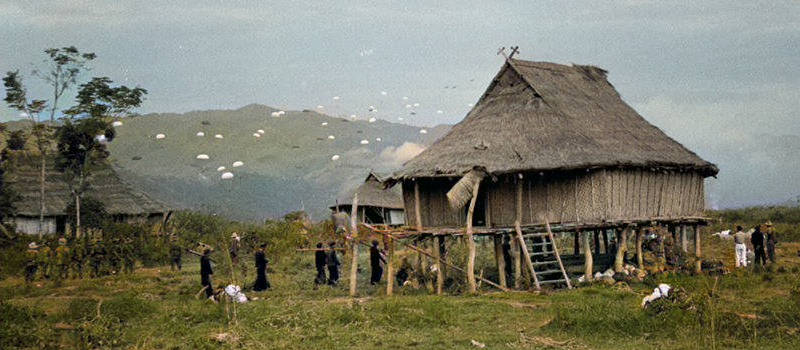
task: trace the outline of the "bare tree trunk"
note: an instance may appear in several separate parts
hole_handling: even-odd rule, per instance
[[[81,226],[80,205],[80,195],[76,194],[75,198],[76,216],[76,227],[75,236],[77,237],[81,237]]]
[[[40,147],[40,155],[41,159],[40,168],[40,176],[39,180],[40,184],[40,205],[39,226],[39,230],[41,236],[43,232],[45,206],[45,187],[46,165],[46,160],[44,150]]]
[[[473,216],[479,189],[480,181],[477,181],[473,187],[472,198],[470,202],[466,220],[466,241],[468,249],[467,274],[467,280],[470,293],[477,293],[477,285],[476,285],[474,269],[476,253],[476,249],[472,231],[473,229],[472,224]]]
[[[357,295],[357,279],[358,257],[358,232],[357,221],[358,210],[357,212],[358,204],[358,194],[356,193],[353,200],[351,215],[351,233],[352,255],[350,277],[350,296],[353,297]]]

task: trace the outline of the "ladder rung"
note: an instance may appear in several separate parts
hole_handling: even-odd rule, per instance
[[[537,275],[551,274],[556,273],[562,273],[562,270],[558,269],[551,269],[553,270],[537,271],[536,270]]]
[[[540,285],[545,284],[552,284],[556,283],[565,282],[565,280],[563,279],[558,279],[556,280],[547,280],[539,281],[539,283]]]
[[[533,243],[527,245],[529,246],[548,246],[552,245],[552,243],[548,241],[549,242],[537,243]]]
[[[553,252],[551,251],[547,251],[545,252],[529,252],[529,255],[532,256],[538,256],[549,255],[553,255]]]
[[[544,232],[545,233],[534,233],[524,234],[523,236],[524,238],[535,237],[541,237],[548,236],[548,233]]]
[[[557,261],[555,260],[551,261],[547,261],[533,262],[532,263],[533,266],[537,266],[553,264],[557,263]]]

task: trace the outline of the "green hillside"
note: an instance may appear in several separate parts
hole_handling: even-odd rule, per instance
[[[316,219],[325,216],[336,195],[362,182],[370,169],[385,172],[398,167],[404,157],[418,145],[428,145],[448,130],[447,125],[428,129],[426,134],[420,133],[421,128],[379,120],[373,123],[363,120],[352,120],[324,115],[313,111],[287,111],[280,117],[271,116],[277,109],[261,105],[249,105],[236,110],[195,111],[182,114],[152,114],[123,120],[123,125],[117,127],[118,137],[110,144],[111,158],[124,180],[156,198],[179,208],[191,208],[243,220],[257,220],[280,216],[292,210],[305,209]],[[221,165],[234,174],[232,180],[222,180],[217,169]],[[209,160],[195,159],[200,154],[208,154]],[[235,161],[242,161],[244,166],[232,167]],[[253,136],[259,130],[263,130],[261,137]],[[223,135],[223,139],[214,138],[215,133]],[[164,139],[157,139],[156,134],[164,134]],[[331,159],[335,154],[341,157],[335,161]],[[361,144],[361,140],[368,140],[369,144]],[[206,136],[195,136],[202,131]],[[413,143],[399,149],[405,143]]]

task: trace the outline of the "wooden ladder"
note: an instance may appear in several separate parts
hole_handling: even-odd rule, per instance
[[[547,232],[538,232],[524,235],[533,268],[540,285],[552,284],[559,285],[565,284],[568,289],[572,288],[571,282],[560,258],[553,234],[548,223],[546,224]]]

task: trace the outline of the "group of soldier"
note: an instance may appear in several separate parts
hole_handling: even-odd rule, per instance
[[[29,243],[26,254],[25,278],[28,283],[38,279],[43,280],[57,279],[84,278],[84,269],[87,264],[90,269],[85,273],[90,277],[99,277],[112,274],[131,273],[135,270],[135,256],[131,242],[118,239],[112,239],[107,243],[102,239],[74,239],[70,241],[62,237],[53,241],[44,241],[41,245],[35,241]]]

